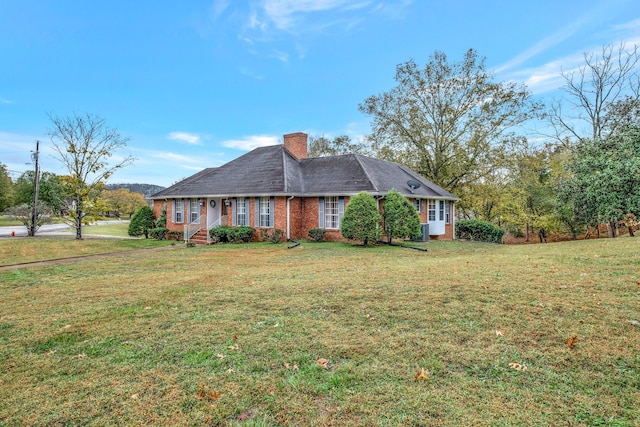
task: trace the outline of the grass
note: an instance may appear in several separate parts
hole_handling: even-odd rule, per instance
[[[98,225],[94,225],[84,226],[82,229],[83,236],[86,235],[99,235],[104,236],[123,237],[130,238],[128,231],[129,221],[123,221],[121,222],[116,222]],[[69,229],[69,233],[75,234],[75,229]]]
[[[75,240],[75,236],[69,232],[69,236],[59,235],[46,236],[41,235],[34,238],[20,237],[0,239],[0,266],[51,260],[72,257],[110,253],[164,246],[177,243],[173,241],[157,241],[153,239],[127,239],[95,238],[83,234],[84,240],[79,241]]]
[[[366,248],[336,243],[305,243],[289,251],[285,245],[259,244],[184,248],[68,264],[0,272],[0,425],[161,425],[301,426],[543,425],[606,425],[631,426],[640,424],[640,326],[640,274],[640,238],[619,238],[540,245],[512,246],[451,242],[431,242],[427,253],[389,246]],[[428,371],[427,379],[415,380],[416,369]],[[567,341],[575,336],[577,340],[571,349]]]

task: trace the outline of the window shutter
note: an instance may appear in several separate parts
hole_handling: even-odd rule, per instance
[[[254,208],[254,222],[255,228],[259,228],[260,226],[260,197],[255,197]]]
[[[345,207],[344,197],[339,197],[338,202],[338,227],[340,227],[344,213]]]
[[[172,216],[172,222],[176,223],[176,200],[174,199],[172,199],[172,213],[171,218]]]
[[[232,200],[232,226],[236,226],[237,224],[237,210],[236,208],[237,204],[237,200],[238,199],[234,198]]]
[[[270,212],[269,222],[269,226],[271,227],[275,227],[274,216],[275,218],[275,199],[276,198],[272,197],[270,199],[270,209],[269,214]]]
[[[325,224],[324,205],[324,197],[319,197],[319,209],[318,228],[325,228]]]
[[[420,211],[423,212],[427,211],[426,210],[426,200],[422,199],[420,199],[420,203],[421,207]]]

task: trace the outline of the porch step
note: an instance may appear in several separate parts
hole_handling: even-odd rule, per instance
[[[191,242],[198,245],[206,245],[208,244],[207,237],[207,231],[205,230],[199,230],[196,234],[192,236],[189,240]]]

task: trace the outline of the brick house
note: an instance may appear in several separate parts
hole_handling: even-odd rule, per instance
[[[362,191],[373,194],[382,209],[386,193],[394,188],[408,198],[418,210],[423,229],[433,239],[452,239],[454,235],[454,204],[458,198],[409,169],[399,164],[356,154],[352,154],[315,158],[307,158],[307,135],[303,133],[284,134],[284,144],[258,148],[217,168],[207,168],[152,196],[155,217],[166,207],[167,229],[185,233],[185,237],[204,244],[208,238],[208,229],[222,225],[234,226],[246,225],[256,228],[282,229],[288,239],[306,239],[310,229],[319,228],[326,229],[326,240],[342,240],[339,229],[341,219],[350,197]]]

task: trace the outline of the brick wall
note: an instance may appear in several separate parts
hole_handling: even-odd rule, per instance
[[[297,159],[305,159],[308,157],[307,140],[307,134],[300,132],[296,132],[298,133],[293,133],[284,135],[284,148],[292,155]]]

